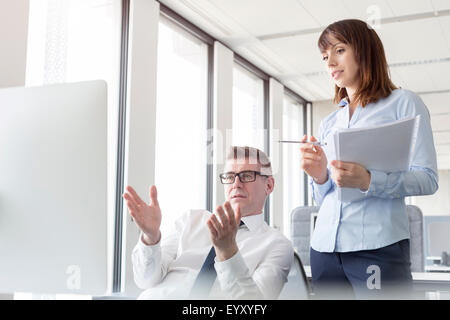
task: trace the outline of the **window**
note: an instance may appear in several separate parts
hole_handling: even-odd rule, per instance
[[[283,221],[290,222],[290,214],[295,207],[306,205],[305,192],[305,176],[303,171],[300,167],[300,152],[298,144],[292,144],[286,143],[282,144],[283,160],[283,190],[289,190],[289,192],[283,192],[284,214]],[[283,108],[283,123],[282,140],[300,140],[303,136],[305,132],[304,123],[304,106],[289,95],[285,94]],[[284,228],[283,233],[289,237],[290,231],[290,223],[284,223]]]
[[[245,69],[241,66],[235,63],[233,71],[233,90],[232,123],[232,145],[249,146],[257,148],[261,150],[265,150],[264,110],[264,81],[260,78]]]
[[[206,204],[206,182],[207,164],[206,145],[207,133],[208,45],[175,25],[162,16],[159,26],[157,85],[157,119],[156,136],[155,183],[158,189],[158,198],[163,216],[161,228],[161,232],[165,233],[172,228],[174,220],[187,209],[193,208],[204,209]]]
[[[108,260],[112,264],[108,269],[112,269],[113,253],[113,237],[116,182],[118,105],[119,93],[119,85],[122,1],[118,0],[30,0],[27,53],[26,86],[33,86],[57,83],[103,79],[107,82],[108,88],[108,222]],[[112,271],[108,270],[109,279]]]

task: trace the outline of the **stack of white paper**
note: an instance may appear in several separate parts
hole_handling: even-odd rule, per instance
[[[334,136],[335,150],[337,160],[348,162],[354,162],[363,166],[367,169],[382,171],[387,173],[401,171],[409,171],[410,162],[412,158],[417,135],[418,128],[420,121],[420,116],[404,119],[381,125],[367,128],[339,129]],[[338,188],[338,197],[341,202],[349,202],[359,200],[365,197],[365,194],[357,188]]]

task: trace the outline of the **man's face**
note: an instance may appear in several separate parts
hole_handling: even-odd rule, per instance
[[[244,183],[241,182],[238,176],[235,177],[234,183],[228,184],[224,184],[225,197],[230,203],[235,212],[239,204],[241,213],[242,216],[247,216],[262,213],[266,198],[272,192],[274,185],[274,180],[272,176],[267,177],[256,174],[256,181]],[[247,160],[245,161],[240,159],[238,160],[228,160],[224,168],[224,172],[231,172],[238,173],[244,171],[255,171],[260,172],[261,170],[260,165]]]

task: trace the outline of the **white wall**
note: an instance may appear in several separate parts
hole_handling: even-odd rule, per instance
[[[325,100],[321,101],[313,102],[312,107],[312,122],[313,120],[312,128],[312,132],[314,136],[318,139],[319,139],[319,131],[320,121],[328,115],[338,109],[338,107],[334,104],[332,100]]]
[[[25,86],[26,54],[28,26],[29,0],[0,0],[0,41],[1,45],[0,56],[0,87]]]

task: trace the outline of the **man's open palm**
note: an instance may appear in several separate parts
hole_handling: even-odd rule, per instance
[[[157,198],[157,191],[156,186],[150,186],[150,203],[146,204],[131,186],[127,186],[126,191],[123,195],[130,213],[137,225],[144,234],[144,238],[148,244],[153,244],[158,242],[160,237],[161,212]]]

